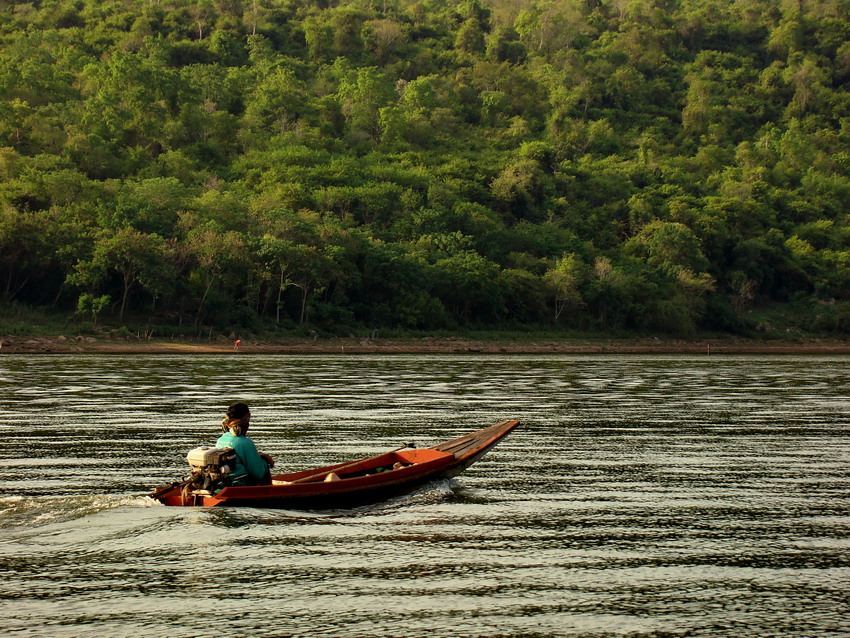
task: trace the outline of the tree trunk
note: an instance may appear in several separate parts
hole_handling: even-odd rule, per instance
[[[257,313],[261,316],[265,316],[268,306],[271,297],[273,293],[273,290],[269,284],[264,290],[262,296],[262,304]]]
[[[200,326],[202,316],[202,312],[205,301],[212,286],[214,282],[215,278],[213,276],[208,282],[198,308],[196,319],[196,329]]]
[[[14,291],[12,291],[8,299],[12,301],[25,286],[28,282],[30,277],[31,276],[27,275]]]
[[[309,292],[309,285],[306,281],[304,284],[294,284],[302,290],[302,296],[300,314],[299,325],[304,325],[306,318],[306,307],[307,299]]]
[[[555,303],[555,312],[554,317],[556,322],[558,321],[563,311],[567,305],[565,300],[560,300],[556,298]]]
[[[58,290],[56,294],[53,299],[51,306],[55,308],[58,303],[61,296],[64,290],[65,286],[65,282],[63,281],[64,282],[60,285]]]
[[[279,286],[277,297],[276,306],[276,322],[279,326],[280,320],[281,305],[282,299],[282,295],[284,288],[284,270],[281,268]]]
[[[125,275],[124,278],[124,289],[123,291],[121,307],[119,315],[119,320],[123,321],[129,290],[132,284],[132,277]]]
[[[8,301],[11,291],[12,282],[14,274],[14,265],[10,264],[5,289],[4,296]]]

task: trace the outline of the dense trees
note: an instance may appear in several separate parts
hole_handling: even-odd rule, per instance
[[[191,326],[195,329],[246,327],[287,330],[302,324],[343,331],[353,328],[560,327],[670,331],[745,329],[749,310],[765,304],[800,302],[809,309],[810,327],[850,330],[850,5],[848,1],[539,0],[385,1],[205,0],[135,3],[124,0],[43,0],[0,7],[0,293],[5,301],[52,307],[87,317]]]

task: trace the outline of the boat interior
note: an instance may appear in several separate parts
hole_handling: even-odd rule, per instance
[[[286,485],[337,481],[370,476],[400,470],[416,465],[444,459],[453,455],[445,451],[430,449],[414,449],[395,451],[353,462],[318,468],[292,473],[273,475],[272,480],[272,485]]]

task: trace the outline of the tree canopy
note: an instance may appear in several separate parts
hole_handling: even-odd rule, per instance
[[[35,0],[0,5],[0,292],[5,300],[72,313],[207,328],[259,327],[279,331],[307,325],[335,331],[363,328],[431,329],[549,327],[670,332],[747,330],[750,310],[776,303],[806,307],[808,327],[847,333],[850,319],[850,0],[451,0],[334,0],[318,3],[295,0]]]

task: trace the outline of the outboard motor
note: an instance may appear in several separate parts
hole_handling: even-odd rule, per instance
[[[200,490],[211,490],[226,484],[228,476],[236,468],[236,454],[232,448],[218,448],[203,446],[192,450],[186,455],[190,467],[191,477],[191,483],[195,491]]]

